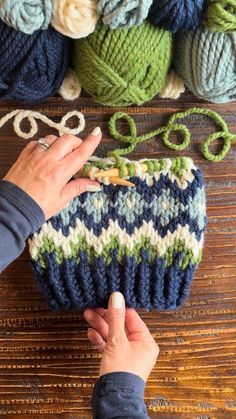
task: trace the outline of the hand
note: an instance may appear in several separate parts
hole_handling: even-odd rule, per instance
[[[102,355],[102,359],[100,369],[100,376],[113,372],[129,372],[138,375],[146,382],[149,375],[156,362],[159,352],[159,348],[142,319],[134,309],[125,309],[125,302],[121,293],[116,292],[111,295],[109,301],[108,310],[100,308],[96,309],[86,309],[84,313],[85,318],[91,327],[88,330],[88,338],[92,344],[94,344]]]
[[[4,179],[18,186],[30,195],[42,209],[47,220],[66,206],[75,197],[86,191],[96,191],[100,190],[99,183],[85,178],[70,180],[86,162],[93,153],[100,141],[102,136],[100,128],[97,128],[83,141],[79,138],[72,135],[63,135],[61,138],[51,135],[45,137],[45,140],[51,147],[46,151],[40,148],[37,141],[31,141],[22,151],[18,159],[8,172]]]

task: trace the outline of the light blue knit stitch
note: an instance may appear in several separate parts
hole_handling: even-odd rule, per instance
[[[142,216],[143,212],[145,208],[148,208],[148,205],[140,194],[132,189],[127,188],[127,190],[124,194],[123,191],[119,191],[117,195],[117,199],[115,203],[114,208],[117,208],[117,213],[118,211],[119,216],[124,217],[127,223],[132,224],[138,216]]]
[[[60,215],[64,226],[68,226],[70,223],[71,219],[71,215],[75,214],[77,211],[78,206],[80,203],[79,198],[77,197],[72,201],[71,201],[67,207],[62,210],[61,209]],[[57,213],[56,216],[58,215]]]
[[[9,26],[15,29],[27,34],[31,34],[39,29],[47,29],[50,23],[52,15],[52,0],[33,0],[29,1],[21,0],[1,0],[0,5],[0,18]]]
[[[205,211],[206,205],[206,200],[204,191],[202,188],[198,188],[195,195],[194,196],[189,198],[188,208],[190,216],[193,220],[196,219],[199,228],[201,229],[203,228],[205,224],[206,210]]]
[[[94,222],[98,224],[100,223],[103,216],[108,213],[109,209],[108,201],[105,196],[101,196],[103,195],[99,193],[95,193],[91,194],[88,194],[84,202],[80,202],[79,205],[82,208],[86,209],[87,213],[92,217]]]
[[[162,193],[159,197],[155,196],[154,196],[153,200],[150,205],[150,208],[152,212],[156,217],[160,217],[160,223],[163,227],[169,224],[170,221],[175,218],[176,218],[180,212],[180,214],[184,212],[186,208],[184,204],[177,197],[173,197],[169,189],[163,189]]]
[[[124,27],[128,28],[132,26],[139,25],[145,20],[148,14],[150,7],[152,3],[152,0],[98,0],[97,10],[103,17],[103,23],[113,29]]]

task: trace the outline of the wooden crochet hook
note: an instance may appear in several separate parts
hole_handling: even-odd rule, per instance
[[[104,171],[100,171],[96,173],[95,173],[94,177],[96,178],[105,177],[119,177],[119,169],[115,168],[111,169],[109,169]],[[146,173],[148,169],[148,168],[146,164],[143,164],[141,165],[142,173]],[[127,169],[125,169],[126,175],[128,175],[128,173]]]

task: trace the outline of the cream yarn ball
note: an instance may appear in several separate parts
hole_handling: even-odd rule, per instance
[[[74,70],[70,68],[68,68],[66,75],[60,88],[58,92],[65,100],[73,100],[77,99],[80,95],[81,91],[81,86],[77,76]]]
[[[65,35],[71,38],[77,39],[82,38],[87,36],[94,31],[98,19],[97,8],[97,0],[53,0],[53,8],[52,25],[56,30]]]

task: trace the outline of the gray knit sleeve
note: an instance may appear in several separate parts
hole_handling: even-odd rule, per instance
[[[137,375],[125,372],[114,372],[101,376],[95,385],[92,399],[93,415],[93,419],[118,419],[122,418],[137,419],[146,419],[150,417],[147,414],[147,409],[144,402],[144,396],[145,382]]]
[[[43,211],[38,205],[28,194],[12,183],[1,179],[0,184],[0,272],[4,270],[7,266],[9,264],[21,254],[25,246],[25,241],[31,233],[37,230],[45,221],[45,217]]]

